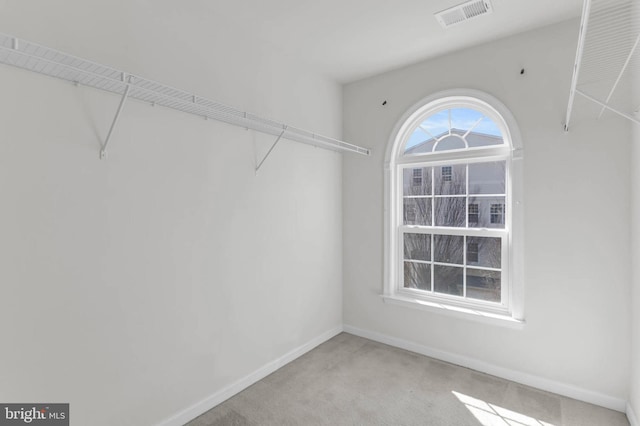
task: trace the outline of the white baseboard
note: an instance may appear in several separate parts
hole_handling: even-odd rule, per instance
[[[267,364],[243,378],[217,392],[158,424],[157,426],[181,426],[197,417],[257,382],[290,362],[303,355],[314,348],[342,332],[342,327],[337,327],[328,331]]]
[[[525,373],[504,368],[468,357],[443,351],[401,339],[371,331],[361,329],[348,325],[344,325],[343,330],[348,333],[434,358],[519,383],[539,389],[604,407],[621,412],[629,412],[630,408],[625,400],[585,389]],[[640,426],[636,423],[631,422],[632,426]]]
[[[640,426],[640,422],[638,421],[638,417],[636,416],[634,411],[632,408],[630,403],[627,403],[626,410],[626,414],[630,424],[630,426]]]

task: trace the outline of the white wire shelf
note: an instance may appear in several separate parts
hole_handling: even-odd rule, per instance
[[[197,95],[81,58],[8,35],[0,33],[0,62],[17,67],[82,85],[121,95],[123,100],[114,121],[114,126],[124,101],[129,98],[151,104],[165,107],[272,135],[315,146],[340,152],[349,152],[370,156],[370,149],[291,126],[228,106]]]
[[[634,92],[634,80],[640,76],[640,3],[636,0],[584,0],[582,19],[564,130],[568,130],[575,111],[577,95],[588,104],[581,112],[589,118],[601,118],[605,112],[614,113],[640,125],[640,99],[637,91]]]

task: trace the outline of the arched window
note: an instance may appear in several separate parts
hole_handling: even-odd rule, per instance
[[[387,243],[385,296],[392,301],[413,302],[421,305],[467,313],[521,319],[521,276],[517,254],[520,244],[513,239],[514,222],[520,222],[520,202],[515,203],[521,164],[514,157],[514,123],[505,107],[488,95],[470,91],[457,91],[435,95],[414,109],[399,125],[393,137],[387,160]],[[519,207],[514,215],[515,204]]]

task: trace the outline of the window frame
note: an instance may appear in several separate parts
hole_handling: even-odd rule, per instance
[[[522,191],[522,148],[516,123],[507,108],[496,99],[483,92],[467,89],[455,89],[434,94],[415,105],[399,121],[390,138],[385,165],[385,274],[383,298],[387,302],[501,324],[524,324],[523,294]],[[471,228],[431,227],[419,230],[412,225],[404,225],[402,221],[404,199],[402,190],[403,170],[409,168],[434,167],[506,160],[505,202],[502,214],[505,230],[489,228],[479,233]],[[409,228],[412,233],[477,236],[500,236],[502,247],[502,304],[482,300],[454,298],[434,292],[425,295],[423,290],[403,288],[404,248],[403,237]],[[506,144],[481,147],[468,147],[464,149],[403,155],[404,143],[418,124],[431,115],[444,109],[462,107],[478,110],[498,126]],[[465,236],[464,245],[464,269],[473,265],[466,265],[467,240]],[[465,215],[468,226],[469,211]]]

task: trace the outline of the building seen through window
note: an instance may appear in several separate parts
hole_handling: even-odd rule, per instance
[[[433,111],[416,124],[401,149],[397,169],[401,190],[399,196],[400,222],[394,225],[402,248],[397,260],[399,264],[398,291],[424,296],[505,306],[508,283],[505,274],[505,263],[508,258],[507,244],[509,227],[507,216],[510,149],[499,126],[483,112],[472,108],[451,107]]]

